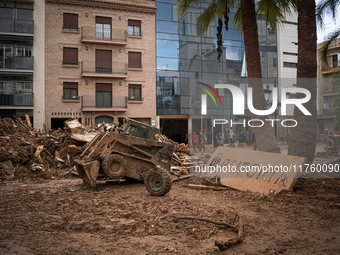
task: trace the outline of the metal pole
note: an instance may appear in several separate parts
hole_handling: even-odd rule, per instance
[[[275,128],[274,126],[275,130],[275,136],[276,140],[278,140],[277,133],[277,121],[275,121]],[[277,108],[274,113],[275,114],[274,119],[277,119]]]

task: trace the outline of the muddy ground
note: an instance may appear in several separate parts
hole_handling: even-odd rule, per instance
[[[248,192],[243,192],[230,189],[222,191],[204,190],[197,190],[187,187],[187,183],[197,183],[197,180],[189,180],[173,184],[172,190],[165,197],[154,197],[149,195],[143,183],[134,182],[114,183],[100,183],[96,190],[84,187],[81,180],[77,178],[47,180],[38,175],[25,175],[9,180],[0,182],[0,254],[213,254],[340,254],[340,179],[299,179],[293,190],[266,197]],[[197,221],[175,219],[173,216],[190,216],[234,223],[236,212],[243,219],[245,234],[243,243],[222,252],[218,251],[214,245],[215,240],[225,241],[236,236],[231,230],[208,223]],[[328,158],[319,158],[325,162]]]

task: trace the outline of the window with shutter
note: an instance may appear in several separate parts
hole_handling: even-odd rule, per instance
[[[142,86],[139,84],[129,84],[129,98],[127,99],[134,101],[142,101]]]
[[[64,13],[63,16],[63,29],[65,30],[69,30],[78,31],[78,14]]]
[[[141,56],[142,56],[141,52],[128,52],[128,67],[131,68],[142,68],[141,60]]]
[[[76,82],[64,82],[63,85],[63,99],[68,99],[77,100],[79,99],[78,94],[78,83]]]
[[[112,105],[112,84],[108,83],[97,83],[96,86],[96,107],[111,107]]]
[[[96,16],[95,20],[96,24],[95,28],[96,30],[96,39],[99,40],[111,40],[111,30],[112,18],[110,17],[102,17]]]
[[[128,20],[128,35],[139,36],[141,36],[141,21],[139,20]]]
[[[78,65],[78,48],[74,48],[64,47],[63,50],[63,64],[66,65]]]
[[[95,53],[95,59],[96,69],[96,73],[112,73],[112,51],[110,50],[96,50]]]

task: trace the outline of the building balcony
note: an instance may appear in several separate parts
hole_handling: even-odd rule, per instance
[[[112,96],[111,99],[105,98],[106,100],[101,99],[101,100],[96,99],[96,95],[82,95],[81,98],[82,111],[84,112],[88,112],[93,111],[93,112],[104,111],[114,112],[121,111],[127,111],[128,105],[128,97],[126,96]]]
[[[33,57],[29,58],[30,57],[17,57],[13,56],[15,57],[6,57],[4,62],[0,60],[0,70],[3,69],[9,69],[22,70],[26,70],[33,71]]]
[[[73,97],[66,96],[63,95],[62,97],[61,95],[61,99],[63,103],[79,103],[80,101],[80,96],[71,96]]]
[[[0,33],[12,33],[25,34],[29,34],[29,36],[32,36],[34,32],[34,22],[30,20],[22,20],[24,21],[16,20],[12,19],[0,18]]]
[[[79,68],[80,66],[80,62],[72,62],[62,61],[61,64],[62,67],[71,68]]]
[[[320,119],[333,119],[334,117],[333,113],[332,115],[333,108],[331,109],[327,108],[329,109],[323,108],[321,112],[321,113],[318,114],[317,118]]]
[[[123,79],[127,78],[127,64],[125,63],[111,63],[111,65],[99,65],[94,62],[86,62],[82,61],[81,64],[81,73],[82,77],[97,78],[118,78]]]
[[[3,108],[18,109],[33,109],[34,103],[34,97],[33,93],[31,94],[0,94],[0,108],[5,109]]]
[[[113,29],[109,32],[96,31],[96,27],[82,27],[81,30],[81,42],[84,43],[104,44],[115,45],[121,45],[123,46],[127,44],[127,31],[123,29]]]
[[[327,85],[329,86],[323,86],[322,89],[322,94],[325,96],[332,96],[336,95],[340,93],[340,89],[335,86],[331,85]]]
[[[141,98],[137,98],[129,97],[128,99],[128,103],[131,104],[142,104],[144,102],[144,98],[143,97]]]
[[[328,74],[332,73],[337,72],[340,70],[340,61],[336,62],[334,62],[328,66],[322,65],[321,70],[322,74]]]

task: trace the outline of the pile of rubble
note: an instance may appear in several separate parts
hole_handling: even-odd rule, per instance
[[[189,173],[191,161],[190,160],[190,148],[188,144],[180,143],[178,143],[166,137],[165,135],[160,134],[158,135],[154,138],[160,142],[170,143],[174,144],[174,150],[171,162],[171,173],[177,176],[186,175],[190,174]]]
[[[63,176],[75,170],[73,165],[72,158],[81,152],[83,146],[97,134],[94,129],[88,130],[81,126],[76,119],[65,122],[65,130],[58,129],[46,132],[42,132],[32,129],[28,117],[26,123],[20,119],[15,117],[14,119],[6,118],[0,120],[0,179],[10,179],[14,177],[23,177],[27,176],[29,172],[36,172],[39,177],[51,178],[58,176]]]
[[[74,166],[73,160],[74,156],[79,155],[90,141],[100,132],[116,128],[115,124],[106,124],[102,123],[96,126],[82,126],[77,119],[72,119],[65,122],[64,130],[59,129],[46,132],[32,129],[28,116],[26,116],[26,121],[16,117],[14,119],[6,118],[0,120],[0,179],[10,179],[14,177],[25,177],[34,172],[40,177],[47,178],[62,177],[71,173],[77,175],[77,172]],[[174,151],[171,164],[171,173],[178,176],[188,175],[193,164],[203,160],[199,157],[190,157],[190,148],[188,144],[180,143],[175,142],[163,135],[159,134],[154,138],[159,141],[174,144]]]
[[[179,143],[176,142],[168,138],[164,135],[159,134],[156,138],[158,141],[163,142],[170,143],[174,144],[174,152],[172,157],[171,166],[171,174],[175,175],[178,177],[185,175],[189,175],[190,174],[190,170],[192,169],[197,165],[203,165],[207,162],[211,155],[207,154],[201,154],[200,156],[190,155],[190,148],[189,144]]]

